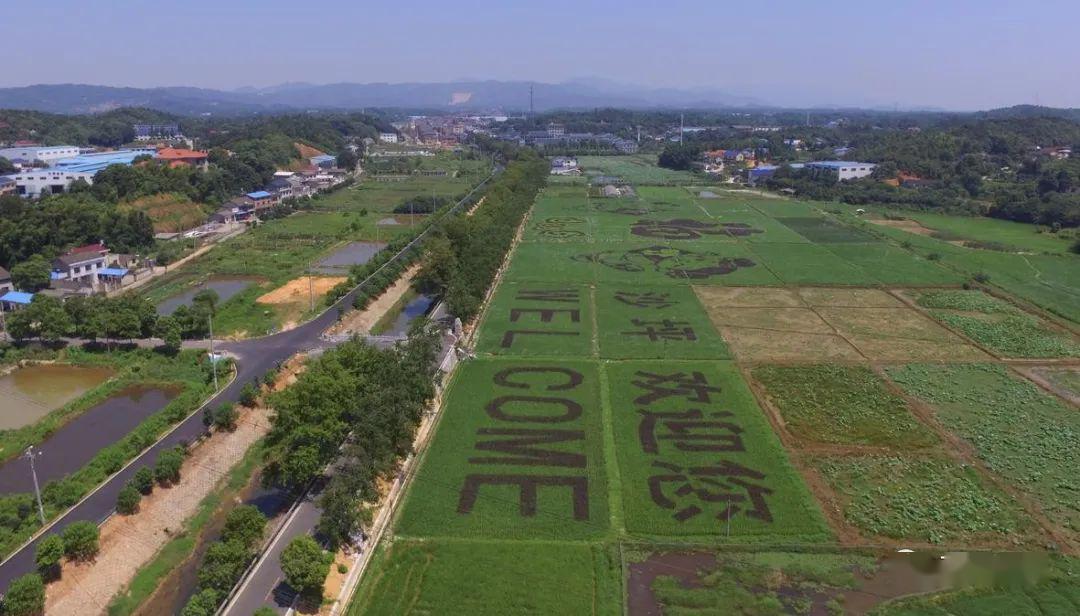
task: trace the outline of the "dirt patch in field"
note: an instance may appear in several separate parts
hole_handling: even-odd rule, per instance
[[[911,233],[928,236],[935,232],[933,229],[926,227],[917,221],[908,219],[894,220],[896,219],[872,218],[865,219],[871,223],[882,226],[899,229]]]
[[[400,278],[381,295],[370,302],[364,309],[350,311],[331,329],[330,334],[364,334],[369,333],[371,329],[386,313],[390,311],[409,290],[412,279],[421,267],[417,263],[404,272]]]
[[[320,298],[336,285],[348,279],[343,276],[304,276],[291,280],[282,286],[259,297],[256,301],[263,304],[287,304],[301,302],[308,302],[310,293],[316,300]]]

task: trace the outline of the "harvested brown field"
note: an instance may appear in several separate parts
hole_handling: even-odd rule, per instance
[[[798,295],[810,306],[819,307],[823,306],[836,307],[884,308],[893,307],[904,307],[905,305],[902,301],[885,291],[876,289],[842,288],[799,288]]]
[[[199,225],[206,221],[207,216],[201,205],[179,195],[167,194],[158,194],[137,199],[129,203],[121,204],[120,209],[124,211],[132,210],[145,212],[152,222],[154,232],[181,232]]]
[[[774,330],[720,327],[720,332],[737,358],[743,361],[761,362],[782,361],[856,361],[864,359],[857,350],[840,336],[829,334],[812,334],[793,332],[778,332]]]
[[[694,288],[707,310],[712,306],[737,307],[806,307],[794,289],[762,287],[733,287],[695,286]]]
[[[782,289],[771,288],[695,287],[714,325],[720,329],[737,357],[746,361],[815,361],[838,360],[899,361],[974,361],[990,359],[988,355],[884,290],[871,289],[817,288]]]

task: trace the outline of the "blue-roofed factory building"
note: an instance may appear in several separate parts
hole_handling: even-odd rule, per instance
[[[118,150],[114,151],[89,153],[70,158],[60,160],[55,163],[56,168],[75,172],[95,174],[99,171],[113,164],[130,165],[137,157],[147,155],[154,156],[154,152],[150,150]]]

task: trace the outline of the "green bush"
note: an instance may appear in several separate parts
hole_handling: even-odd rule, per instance
[[[280,555],[280,564],[286,581],[293,589],[302,594],[311,597],[321,597],[326,577],[329,571],[329,561],[324,557],[323,550],[313,538],[305,535],[294,538]]]
[[[60,535],[52,534],[40,540],[36,548],[35,555],[35,564],[38,570],[45,579],[54,579],[59,577],[60,569],[60,561],[63,556],[65,551],[64,542]]]
[[[70,525],[61,532],[65,555],[74,560],[90,560],[98,553],[100,532],[97,525],[89,521],[79,521]]]
[[[267,517],[259,511],[257,507],[250,505],[240,505],[228,513],[221,537],[225,541],[235,541],[249,549],[254,549],[261,543],[267,523]]]
[[[141,494],[134,486],[129,483],[122,488],[118,494],[116,506],[117,512],[123,515],[131,515],[138,511],[141,498]]]
[[[257,401],[258,391],[253,383],[249,382],[242,387],[239,397],[239,402],[242,406],[249,407],[253,407]]]
[[[156,461],[154,468],[154,476],[158,483],[165,485],[175,483],[180,480],[182,464],[184,455],[182,449],[178,447],[165,450],[160,453]]]
[[[141,495],[148,495],[153,491],[154,481],[154,474],[150,467],[143,466],[137,470],[130,481],[130,483]]]
[[[201,591],[192,597],[180,612],[181,616],[213,616],[216,612],[220,600],[219,593],[212,589],[206,589]]]
[[[44,583],[40,575],[31,573],[20,577],[12,581],[7,591],[3,597],[3,615],[8,616],[31,616],[43,614],[45,605],[45,592]]]

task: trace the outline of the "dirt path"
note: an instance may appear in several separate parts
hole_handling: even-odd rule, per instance
[[[107,298],[125,293],[143,286],[151,281],[179,268],[192,261],[204,255],[222,242],[226,241],[246,230],[246,226],[238,225],[236,229],[231,229],[214,241],[199,248],[182,258],[165,266],[155,267],[151,273],[146,274],[138,280],[120,288],[111,290],[106,293]]]
[[[237,429],[232,432],[220,432],[194,447],[184,463],[181,483],[168,488],[155,487],[154,493],[142,500],[139,513],[129,516],[115,515],[101,527],[101,551],[92,563],[64,563],[62,577],[47,587],[46,614],[53,615],[104,613],[111,598],[124,589],[141,567],[147,564],[197,510],[202,500],[219,486],[233,466],[240,461],[250,447],[269,430],[271,409],[259,408],[242,410]],[[302,367],[303,356],[296,356],[285,366],[273,388],[276,392],[294,382]]]
[[[420,264],[414,264],[402,274],[400,278],[381,295],[369,303],[363,310],[354,310],[347,313],[342,320],[331,329],[329,333],[334,334],[365,334],[388,312],[393,308],[409,289],[412,279],[420,269]]]

